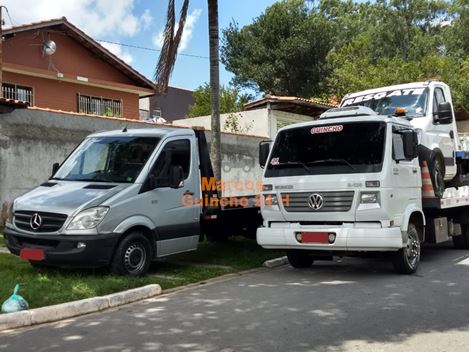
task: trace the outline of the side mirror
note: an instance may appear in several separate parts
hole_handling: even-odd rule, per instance
[[[52,166],[52,176],[54,176],[58,170],[60,165],[59,163],[54,163]]]
[[[269,154],[271,141],[261,141],[259,144],[259,164],[261,168],[265,168],[264,167],[266,164]]]
[[[448,124],[452,123],[452,110],[450,102],[442,102],[438,105],[437,118],[437,122],[440,124]]]
[[[179,165],[172,165],[170,169],[169,180],[169,186],[172,188],[179,188],[183,186],[184,186],[184,173],[183,168]]]
[[[414,131],[405,131],[402,133],[403,141],[403,153],[406,160],[412,160],[418,157],[418,140],[417,133]]]

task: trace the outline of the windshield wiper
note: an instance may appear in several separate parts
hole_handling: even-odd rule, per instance
[[[352,170],[357,171],[355,167],[350,163],[346,160],[341,158],[336,158],[338,159],[323,159],[310,162],[306,163],[309,165],[320,163],[337,163],[339,162],[349,166]]]
[[[286,162],[280,163],[276,165],[272,165],[276,167],[289,166],[302,166],[307,172],[311,172],[310,168],[304,163],[303,162],[295,161],[297,162],[292,161],[288,161]]]

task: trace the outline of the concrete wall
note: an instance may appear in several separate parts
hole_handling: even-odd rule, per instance
[[[261,110],[256,110],[233,113],[221,114],[221,130],[224,132],[234,132],[224,127],[228,118],[231,116],[235,118],[239,126],[242,130],[244,132],[251,135],[264,136],[268,136],[268,116],[269,112],[268,109],[259,109]],[[187,126],[200,126],[210,130],[211,128],[211,115],[207,116],[202,116],[193,118],[181,119],[172,121],[176,124]]]
[[[120,119],[82,116],[29,109],[21,109],[8,113],[0,114],[0,200],[1,210],[0,223],[2,223],[12,201],[17,197],[33,188],[49,178],[53,162],[61,162],[78,144],[85,137],[93,132],[120,129],[126,126],[130,128],[148,128],[156,125],[146,123]],[[261,181],[261,170],[258,164],[258,145],[261,138],[230,134],[222,134],[223,179],[227,181],[248,180]],[[249,194],[253,191],[239,191],[233,190],[232,195]],[[210,142],[210,132],[206,132],[206,138]]]
[[[230,116],[235,117],[243,133],[270,138],[274,138],[278,129],[286,125],[312,120],[313,119],[309,116],[302,115],[275,110],[266,108],[254,110],[225,114],[221,114],[221,129],[225,132],[234,132],[224,126]],[[200,126],[211,130],[211,116],[202,116],[198,117],[178,120],[173,121],[175,124],[189,126]]]

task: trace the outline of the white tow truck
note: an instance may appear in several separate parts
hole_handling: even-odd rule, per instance
[[[461,150],[448,86],[440,82],[425,82],[376,89],[346,96],[340,108],[327,111],[316,121],[292,125],[280,129],[271,149],[269,142],[260,143],[260,166],[265,167],[262,208],[263,224],[257,231],[257,242],[265,248],[286,249],[289,263],[296,268],[310,267],[314,260],[330,259],[334,256],[367,255],[378,252],[389,255],[397,272],[409,275],[418,269],[422,242],[438,243],[447,241],[451,236],[457,248],[468,248],[468,150]]]

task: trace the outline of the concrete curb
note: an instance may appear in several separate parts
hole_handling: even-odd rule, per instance
[[[268,268],[273,268],[288,264],[288,261],[286,256],[282,256],[284,257],[281,257],[265,261],[263,265],[264,266]]]
[[[86,314],[96,312],[145,299],[159,295],[163,292],[159,284],[152,284],[146,286],[116,293],[103,296],[95,297],[71,302],[18,312],[5,314],[0,314],[0,331],[10,329],[51,322]]]

